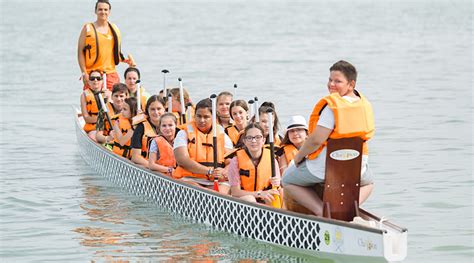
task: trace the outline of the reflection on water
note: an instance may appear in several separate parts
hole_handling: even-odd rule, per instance
[[[89,250],[93,256],[93,260],[104,261],[124,262],[140,260],[179,262],[185,261],[208,262],[224,261],[241,262],[345,262],[349,260],[353,262],[382,262],[384,261],[364,258],[357,259],[345,257],[318,258],[290,250],[214,230],[205,225],[194,223],[182,218],[171,216],[165,211],[130,194],[124,189],[119,188],[98,176],[84,176],[79,180],[83,187],[83,200],[80,206],[87,218],[83,225],[71,230],[79,235],[77,238],[82,246]]]

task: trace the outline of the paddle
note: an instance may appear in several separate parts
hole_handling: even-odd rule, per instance
[[[269,135],[271,166],[271,174],[272,172],[271,178],[275,178],[276,174],[275,169],[275,157],[273,127],[273,109],[269,108],[267,111],[269,124]],[[276,208],[281,208],[281,205],[280,196],[276,194],[273,195],[274,200],[273,200],[271,205]],[[277,186],[272,184],[272,189],[277,190],[278,190]]]
[[[141,110],[141,100],[140,87],[141,89],[140,82],[142,81],[138,80],[135,82],[136,88],[136,92],[137,96],[136,94],[137,104],[137,115]]]
[[[254,108],[253,109],[254,105],[254,100],[250,100],[248,101],[249,107],[249,119],[251,119],[253,117],[254,113],[253,114]]]
[[[166,84],[166,74],[170,72],[166,69],[164,69],[161,71],[163,74],[163,97],[165,97],[165,99],[168,95]]]
[[[233,96],[235,101],[237,98],[237,84],[234,84],[234,95]]]
[[[184,92],[182,83],[182,79],[180,78],[178,78],[179,84],[180,97],[181,111],[181,124],[185,124],[186,122],[185,110],[184,97]]]
[[[106,116],[106,118],[110,126],[111,131],[113,128],[112,123],[110,117],[108,113],[108,109],[105,103],[104,99],[102,95],[102,92],[99,92],[98,95],[101,107]]]
[[[216,94],[212,94],[210,97],[212,102],[212,119],[213,139],[213,168],[216,169],[217,167],[217,118],[216,114],[217,104],[217,98]],[[214,184],[213,188],[215,191],[219,191],[218,177],[214,177]]]
[[[171,113],[172,113],[172,100],[173,98],[171,93],[169,93],[167,99],[168,97],[168,112]]]
[[[254,110],[255,118],[255,123],[259,123],[259,109],[258,98],[256,97],[254,97],[254,102],[255,102],[254,106],[255,106]]]
[[[140,93],[141,86],[141,82],[142,81],[138,80],[134,83],[137,85],[136,91],[137,95],[136,94],[137,104],[137,115],[132,118],[132,125],[136,125],[146,120],[146,117],[144,113],[141,109],[141,91]]]

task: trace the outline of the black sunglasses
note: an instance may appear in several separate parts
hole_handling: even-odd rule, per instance
[[[89,79],[91,81],[97,80],[98,81],[102,80],[102,77],[100,76],[90,76]]]

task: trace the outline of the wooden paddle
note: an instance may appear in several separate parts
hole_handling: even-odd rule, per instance
[[[269,108],[267,111],[269,123],[269,135],[271,166],[271,178],[275,178],[276,174],[275,167],[275,152],[274,145],[273,124],[273,109]],[[280,196],[276,194],[273,195],[274,200],[272,201],[271,206],[277,208],[281,208],[281,203]],[[277,190],[279,189],[276,185],[272,185],[272,189]]]
[[[213,168],[216,169],[217,167],[217,116],[216,112],[217,108],[217,98],[216,94],[211,94],[210,98],[212,102],[212,119],[213,139]],[[219,192],[219,187],[218,178],[214,176],[214,183],[213,188],[214,190]]]

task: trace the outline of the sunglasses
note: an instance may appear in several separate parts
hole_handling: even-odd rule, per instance
[[[95,81],[95,80],[99,81],[103,79],[102,78],[101,76],[90,76],[89,79],[91,81]]]

